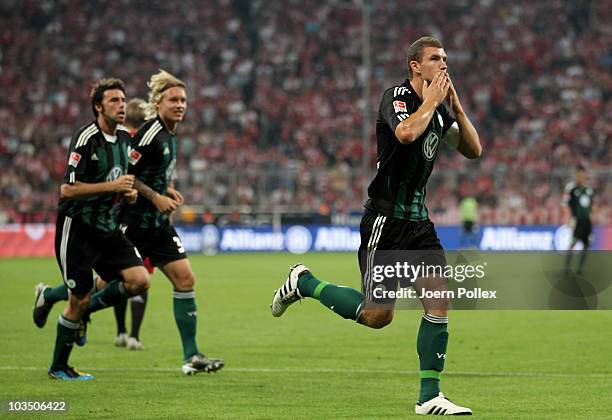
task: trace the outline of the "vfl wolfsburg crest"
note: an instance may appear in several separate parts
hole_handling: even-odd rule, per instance
[[[108,173],[106,177],[106,181],[108,182],[116,180],[119,177],[123,174],[123,170],[122,168],[118,166],[114,166]]]
[[[589,196],[585,194],[582,194],[579,199],[579,203],[583,208],[587,208],[590,206],[591,202],[591,200]]]
[[[438,135],[432,131],[428,135],[423,142],[423,155],[427,161],[432,161],[435,156],[439,141]]]

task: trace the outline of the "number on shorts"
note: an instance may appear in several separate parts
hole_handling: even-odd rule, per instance
[[[185,250],[181,241],[179,237],[178,236],[174,236],[173,239],[175,242],[177,246],[179,253],[185,253]]]

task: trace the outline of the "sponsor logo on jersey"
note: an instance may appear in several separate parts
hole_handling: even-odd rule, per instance
[[[438,135],[432,131],[428,135],[423,142],[423,154],[426,160],[431,161],[435,156],[439,142]]]
[[[136,150],[131,150],[129,154],[129,163],[133,165],[137,165],[136,164],[140,159],[142,155],[141,153]]]
[[[589,196],[585,194],[580,196],[579,201],[580,206],[584,208],[588,208],[590,206],[591,202],[591,200]]]
[[[406,103],[402,101],[396,100],[397,101],[393,101],[393,106],[396,113],[403,112],[407,112],[407,110]]]
[[[69,161],[69,165],[74,167],[76,168],[79,163],[81,159],[81,155],[79,153],[73,152],[70,154]]]
[[[122,168],[118,166],[114,166],[108,173],[106,177],[106,181],[108,182],[113,181],[117,179],[123,174],[123,170]]]

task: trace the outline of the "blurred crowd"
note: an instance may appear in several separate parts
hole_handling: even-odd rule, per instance
[[[221,207],[269,210],[287,208],[323,213],[358,211],[362,206],[364,190],[375,168],[374,120],[383,91],[407,78],[405,48],[420,35],[432,35],[442,39],[449,57],[449,70],[464,106],[479,130],[485,153],[480,161],[468,161],[449,148],[441,148],[428,194],[428,206],[442,219],[455,212],[460,197],[474,195],[484,208],[527,212],[560,206],[564,186],[572,177],[572,169],[581,163],[589,167],[600,207],[609,208],[612,192],[610,185],[612,120],[612,62],[611,1],[550,0],[546,2],[489,0],[420,1],[413,2],[285,0],[146,1],[4,0],[0,4],[0,222],[53,221],[71,134],[93,118],[87,95],[94,80],[114,75],[126,81],[127,97],[146,97],[146,79],[161,67],[187,82],[189,107],[186,119],[179,129],[180,156],[176,182],[189,205],[209,210]],[[370,71],[363,64],[364,12],[370,8]],[[364,158],[363,121],[365,106],[371,110],[370,155]],[[364,100],[364,84],[369,80],[370,100]]]

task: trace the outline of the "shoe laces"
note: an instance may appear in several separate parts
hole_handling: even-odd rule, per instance
[[[67,366],[65,370],[68,375],[73,378],[78,377],[82,375],[82,372],[81,372],[74,368],[70,366]]]
[[[297,290],[293,290],[287,294],[282,298],[282,302],[285,303],[292,303],[297,301],[300,300],[300,296],[298,295]]]

